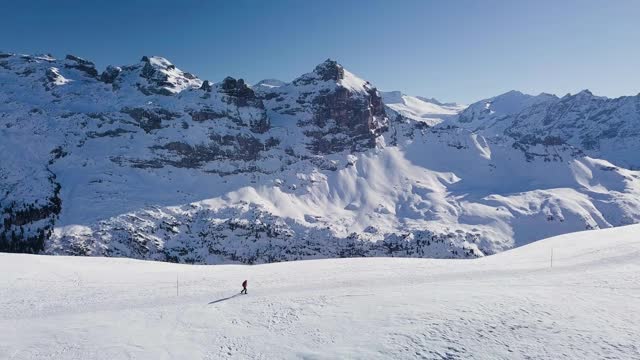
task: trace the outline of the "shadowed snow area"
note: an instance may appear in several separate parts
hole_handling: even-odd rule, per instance
[[[280,359],[390,358],[413,359],[640,359],[640,242],[640,225],[630,226],[570,234],[547,239],[490,257],[470,260],[444,260],[383,258],[316,260],[253,266],[235,265],[203,266],[159,263],[113,258],[93,258],[0,254],[0,328],[5,329],[0,340],[0,359],[175,359]],[[237,296],[244,278],[249,280],[248,295]],[[180,287],[176,295],[176,279]]]

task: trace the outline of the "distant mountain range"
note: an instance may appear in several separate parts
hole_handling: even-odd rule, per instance
[[[587,91],[562,97],[546,94],[532,96],[513,91],[466,106],[395,92],[379,92],[374,85],[354,75],[330,59],[289,83],[269,78],[252,86],[231,77],[213,83],[183,71],[162,57],[144,57],[136,64],[97,70],[92,62],[69,54],[65,59],[0,52],[0,251],[125,257],[193,263],[255,263],[326,257],[393,256],[455,258],[484,256],[550,236],[586,229],[604,228],[640,222],[640,104],[640,96],[611,99],[595,96]]]

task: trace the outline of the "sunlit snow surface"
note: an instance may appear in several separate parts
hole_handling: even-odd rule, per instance
[[[193,266],[109,258],[89,258],[0,254],[0,359],[338,359],[639,359],[640,351],[640,225],[570,234],[544,240],[490,257],[471,260],[443,260],[386,258],[319,260],[252,266],[229,265]],[[243,279],[249,280],[249,295],[238,296]]]

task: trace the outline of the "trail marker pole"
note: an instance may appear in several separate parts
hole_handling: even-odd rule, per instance
[[[553,256],[554,250],[552,247],[551,251],[551,255],[550,266],[552,269],[553,265]]]
[[[176,275],[176,295],[178,298],[179,294],[179,288],[178,275]]]

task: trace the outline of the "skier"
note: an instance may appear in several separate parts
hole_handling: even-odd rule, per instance
[[[241,290],[240,294],[247,294],[247,280],[244,280],[242,284],[243,289]]]

